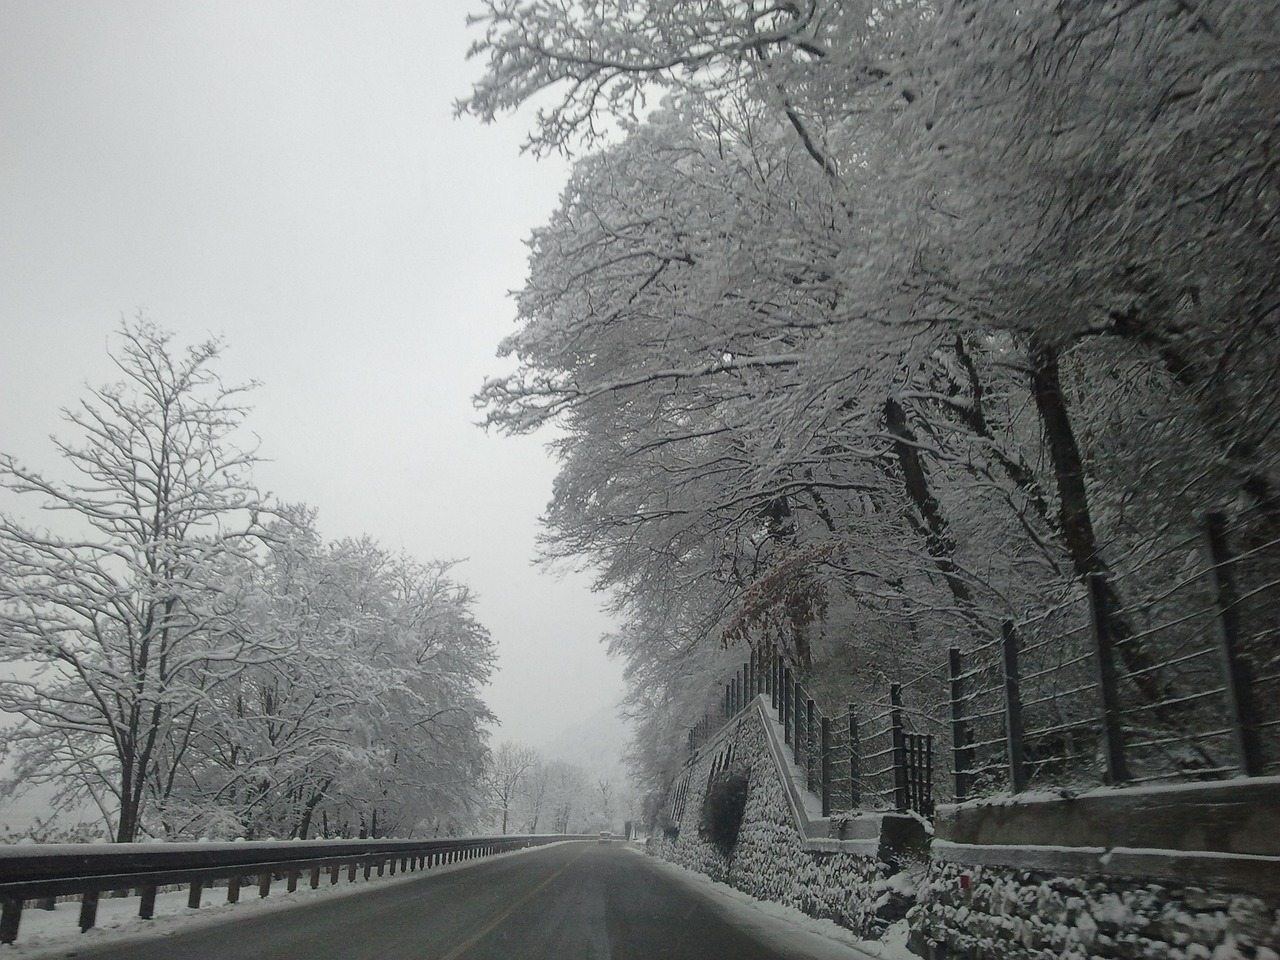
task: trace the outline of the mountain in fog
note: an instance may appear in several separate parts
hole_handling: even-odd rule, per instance
[[[570,725],[550,739],[536,746],[547,760],[562,760],[576,765],[593,774],[606,776],[618,783],[626,780],[626,769],[622,758],[629,738],[629,732],[625,721],[619,717],[615,706],[606,705],[582,720]]]

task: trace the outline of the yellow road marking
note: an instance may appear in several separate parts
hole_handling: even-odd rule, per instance
[[[584,844],[584,851],[578,854],[561,868],[518,899],[480,930],[439,958],[439,960],[455,960],[490,933],[503,922],[517,909],[522,906],[539,893],[584,855],[587,848]]]

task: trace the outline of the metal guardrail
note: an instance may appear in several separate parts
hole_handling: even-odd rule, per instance
[[[312,889],[320,886],[321,876],[327,872],[330,885],[337,884],[343,871],[352,883],[360,871],[367,880],[375,870],[377,875],[403,873],[528,847],[569,840],[592,840],[594,835],[502,836],[415,840],[262,841],[226,843],[145,843],[106,845],[54,844],[0,847],[0,943],[15,942],[25,902],[36,900],[51,904],[54,897],[69,895],[81,896],[80,925],[82,932],[95,926],[98,900],[103,891],[135,890],[140,899],[139,917],[146,919],[153,917],[156,893],[160,886],[190,884],[188,907],[199,908],[204,888],[219,880],[227,880],[227,902],[237,902],[245,877],[256,878],[260,898],[268,895],[274,879],[283,879],[292,893],[305,873]]]

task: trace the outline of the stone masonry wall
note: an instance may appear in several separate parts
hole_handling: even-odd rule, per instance
[[[1196,883],[1194,864],[1178,882],[1102,877],[1061,876],[1038,869],[958,863],[956,855],[935,853],[929,862],[887,863],[880,859],[831,849],[836,845],[805,839],[796,823],[759,714],[748,709],[702,750],[692,766],[676,832],[652,840],[651,852],[760,898],[793,906],[814,917],[832,919],[868,940],[882,936],[888,925],[905,916],[913,952],[933,960],[1280,960],[1280,902],[1275,885],[1236,880],[1214,889]],[[1053,819],[1052,809],[998,808],[994,836],[958,821],[963,844],[1007,843],[1015,849],[1072,852],[1081,837],[1061,836],[1068,846],[1040,846],[1055,840],[1018,835],[1030,825],[1042,831],[1075,832],[1119,849],[1129,831],[1154,856],[1163,849],[1145,813],[1131,823],[1136,804],[1167,804],[1195,830],[1235,821],[1244,853],[1271,853],[1275,785],[1255,781],[1221,786],[1207,813],[1165,791],[1146,797],[1109,793],[1103,802],[1121,805],[1101,819]],[[703,803],[711,773],[724,767],[748,774],[743,822],[732,850],[724,852],[702,833]],[[1202,841],[1179,828],[1176,832],[1191,845]],[[883,842],[881,856],[898,857]]]
[[[1003,867],[957,864],[934,859],[916,905],[909,915],[913,950],[924,957],[952,960],[1049,960],[1085,960],[1096,957],[1123,960],[1280,960],[1280,904],[1244,894],[1208,892],[1190,884],[1183,886],[1110,878],[1057,877]]]
[[[840,852],[807,851],[791,813],[780,776],[772,760],[758,716],[750,711],[732,723],[715,745],[703,751],[693,768],[689,797],[678,825],[678,836],[656,838],[650,849],[657,855],[721,881],[755,897],[796,907],[811,916],[830,919],[869,939],[880,936],[887,924],[905,912],[906,899],[898,895],[902,882],[890,879],[890,867],[877,859]],[[727,744],[734,745],[733,769],[748,771],[746,810],[736,844],[727,856],[700,833],[703,800],[714,763]]]

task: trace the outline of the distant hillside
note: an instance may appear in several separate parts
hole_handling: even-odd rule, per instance
[[[616,707],[606,706],[580,721],[569,726],[548,741],[535,745],[546,758],[566,761],[577,765],[590,773],[607,776],[619,784],[628,778],[622,758],[629,736],[627,725],[617,714]]]

